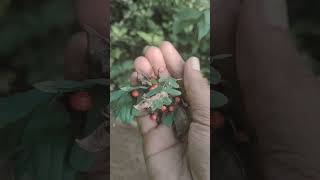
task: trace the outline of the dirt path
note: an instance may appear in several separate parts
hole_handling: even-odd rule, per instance
[[[115,121],[111,120],[110,135],[111,133],[110,140],[110,180],[147,180],[146,169],[142,152],[142,139],[138,131],[138,129],[132,126],[126,126],[119,124],[115,123]]]

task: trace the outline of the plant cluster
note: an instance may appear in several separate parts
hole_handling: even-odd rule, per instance
[[[160,124],[161,123],[167,126],[171,127],[175,121],[180,118],[175,118],[178,114],[177,112],[182,110],[187,107],[187,103],[183,100],[181,90],[179,85],[178,80],[171,77],[160,77],[157,79],[148,79],[142,75],[139,75],[138,78],[140,84],[135,86],[129,86],[123,87],[118,90],[111,93],[110,101],[111,103],[111,110],[114,117],[124,123],[131,123],[136,116],[148,115],[151,121],[155,121]],[[187,119],[182,120],[187,122]]]

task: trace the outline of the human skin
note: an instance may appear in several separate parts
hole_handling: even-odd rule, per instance
[[[150,46],[145,48],[144,55],[135,59],[134,66],[136,72],[132,73],[131,81],[133,85],[137,83],[137,73],[141,73],[151,77],[155,77],[160,73],[165,76],[170,76],[183,79],[183,84],[192,115],[192,121],[188,135],[188,141],[187,145],[182,144],[175,136],[172,128],[161,124],[159,125],[155,122],[150,120],[149,116],[138,117],[137,120],[143,138],[144,146],[144,155],[150,180],[160,180],[167,179],[176,180],[180,179],[191,180],[210,180],[210,97],[210,90],[207,79],[203,78],[200,69],[199,60],[193,57],[184,62],[182,58],[178,52],[170,42],[164,42],[158,47]]]
[[[245,102],[249,120],[256,132],[258,152],[261,160],[261,170],[263,178],[272,180],[289,179],[295,180],[320,179],[320,170],[319,166],[320,158],[319,154],[320,150],[320,145],[316,137],[320,136],[318,116],[320,118],[320,112],[318,108],[320,105],[320,90],[319,83],[317,79],[301,60],[294,42],[289,33],[288,28],[286,10],[286,1],[282,0],[263,0],[259,1],[253,0],[245,0],[242,5],[236,38],[236,61],[239,78]]]
[[[230,47],[234,47],[237,72],[243,96],[247,116],[256,136],[257,166],[260,173],[256,179],[276,180],[285,179],[300,180],[315,179],[319,179],[320,175],[320,169],[318,165],[320,161],[319,153],[320,151],[320,146],[316,137],[320,135],[318,128],[319,123],[317,119],[320,115],[318,108],[320,105],[320,91],[319,82],[309,69],[302,62],[294,42],[288,30],[286,3],[284,0],[244,0],[239,8],[240,17],[232,22],[236,21],[238,27],[233,30],[225,31],[231,33],[225,36],[236,37],[234,42],[232,42]]]
[[[65,79],[74,80],[84,80],[88,78],[88,62],[87,58],[88,46],[88,37],[86,32],[81,31],[74,34],[69,41],[66,48],[65,54],[64,69],[65,67],[64,75]],[[109,0],[75,0],[74,6],[76,19],[79,25],[88,25],[91,27],[101,35],[105,37],[109,37]]]

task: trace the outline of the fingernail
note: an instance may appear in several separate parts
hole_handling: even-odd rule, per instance
[[[144,47],[143,50],[143,54],[145,54],[146,50],[151,46],[148,45]]]
[[[190,59],[192,64],[192,68],[195,70],[200,71],[200,63],[198,58],[196,57],[191,57]]]

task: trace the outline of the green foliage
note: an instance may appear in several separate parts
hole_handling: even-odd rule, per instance
[[[113,116],[118,120],[124,123],[131,123],[136,115],[137,115],[137,112],[135,108],[133,108],[136,102],[129,94],[130,93],[123,93],[120,97],[116,99],[117,100],[109,103],[112,105],[110,105]],[[112,97],[111,95],[111,99],[114,99]],[[125,92],[124,90],[123,92]]]
[[[210,105],[211,109],[214,109],[219,108],[223,106],[228,103],[228,101],[227,97],[222,94],[222,93],[215,91],[211,91],[210,98]]]
[[[151,112],[149,113],[153,113],[162,108],[163,105],[167,106],[173,103],[172,97],[178,96],[182,95],[179,89],[180,87],[176,79],[169,77],[162,77],[157,80],[146,80],[143,78],[141,78],[142,82],[139,82],[147,85],[147,86],[142,85],[133,87],[129,86],[123,87],[118,90],[111,92],[110,101],[112,114],[115,118],[121,122],[126,123],[131,123],[138,112],[139,108],[133,107],[136,105],[142,104],[147,102],[150,103],[150,107],[144,107]],[[133,98],[129,93],[133,90],[138,90],[141,96],[137,98]],[[164,115],[164,123],[171,127],[172,121],[170,124],[170,118],[173,119],[173,117]],[[149,91],[147,90],[149,85],[157,83],[157,87],[154,89]],[[167,96],[157,98],[152,100],[152,98],[162,93],[167,93]]]
[[[70,1],[58,0],[46,0],[42,1],[32,0],[25,1],[1,0],[0,5],[0,27],[1,25],[0,36],[1,42],[0,47],[1,71],[8,71],[15,75],[15,80],[19,80],[19,86],[23,87],[43,80],[61,78],[63,75],[63,55],[67,40],[69,39],[73,30],[73,12]],[[15,87],[11,85],[9,90],[14,91]]]
[[[4,98],[0,98],[0,110],[1,108],[0,115],[0,127],[5,125],[9,123],[12,123],[22,118],[23,118],[33,111],[38,105],[48,102],[53,96],[54,95],[50,94],[40,91],[36,89],[33,89],[22,93],[18,93],[12,96],[11,96]]]
[[[39,179],[62,179],[64,171],[64,161],[68,146],[70,135],[67,128],[68,116],[67,112],[61,104],[54,102],[50,104],[47,103],[43,104],[32,113],[31,119],[24,131],[21,144],[21,149],[18,153],[18,157],[25,159],[31,164],[22,163],[17,160],[17,167],[19,175],[18,176],[22,177],[26,175],[30,175]]]
[[[219,72],[213,67],[210,67],[210,83],[214,85],[216,85],[220,83],[221,81],[221,76]]]
[[[163,1],[151,1],[143,0],[139,1],[127,0],[115,0],[111,2],[111,9],[112,13],[111,20],[111,60],[111,81],[113,86],[119,87],[128,84],[128,80],[132,71],[132,63],[135,57],[142,55],[143,48],[147,45],[157,45],[164,40],[172,41],[185,59],[191,56],[197,56],[201,59],[202,69],[208,78],[209,72],[208,66],[209,62],[209,42],[210,16],[209,9],[210,5],[208,0],[185,0]]]
[[[162,120],[163,124],[169,127],[171,127],[173,123],[174,115],[175,117],[175,112],[167,112],[169,113],[164,113],[162,116]]]
[[[78,171],[79,170],[84,171],[88,169],[91,164],[92,164],[94,160],[93,155],[92,153],[86,151],[80,147],[79,146],[76,142],[72,147],[69,159],[70,164],[73,169]]]
[[[0,119],[5,121],[1,121],[0,135],[5,135],[9,142],[4,142],[1,138],[1,152],[8,156],[15,157],[15,161],[16,165],[15,174],[18,180],[30,179],[34,178],[39,179],[50,179],[54,180],[59,179],[70,179],[74,178],[74,174],[79,170],[86,170],[94,159],[94,155],[79,148],[72,138],[70,124],[70,117],[64,105],[58,100],[61,95],[60,91],[47,93],[46,86],[41,86],[43,91],[37,89],[33,89],[23,93],[19,93],[15,95],[0,99],[1,108],[5,110],[0,112]],[[94,104],[93,108],[88,113],[88,122],[85,128],[85,134],[90,134],[103,120],[101,113],[101,109],[104,105],[107,88],[105,86],[105,79],[92,79],[79,84],[67,81],[58,81],[50,84],[50,88],[54,87],[58,89],[61,88],[67,92],[81,88],[86,87],[92,96]],[[15,130],[14,135],[8,131]]]
[[[82,81],[63,80],[49,81],[45,81],[38,83],[34,84],[33,86],[38,89],[44,92],[51,93],[61,93],[70,92],[81,89],[87,89],[93,86],[98,85],[107,86],[107,80],[105,79],[90,79]]]

